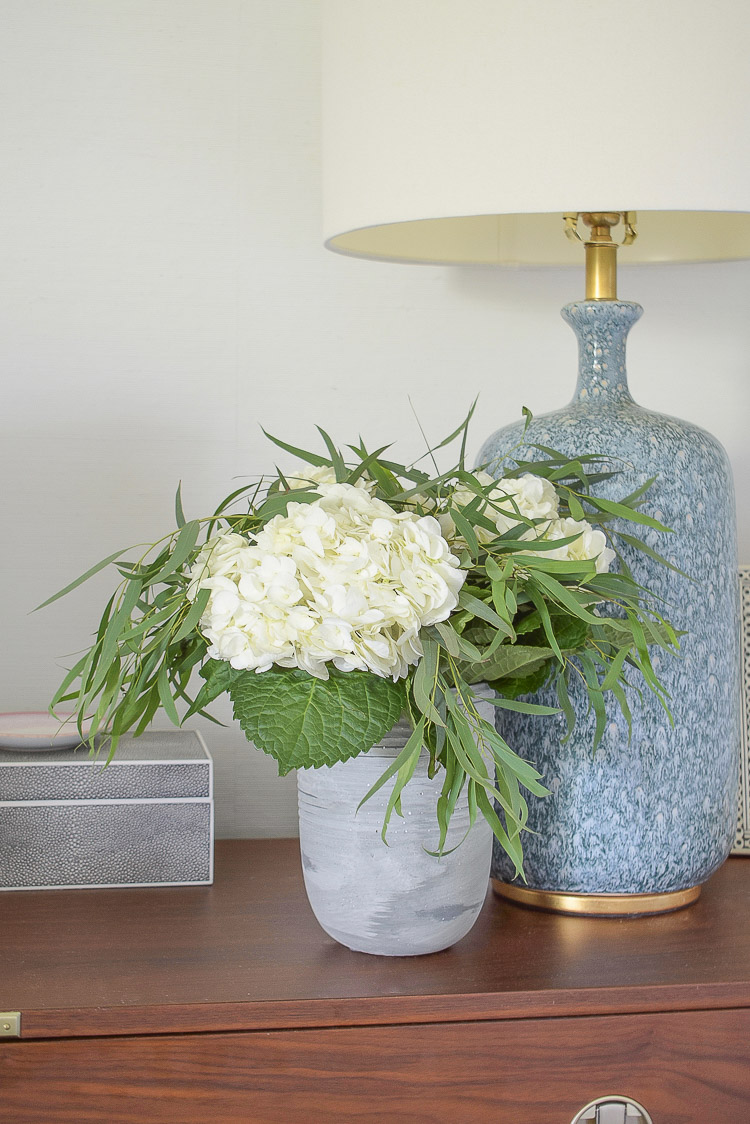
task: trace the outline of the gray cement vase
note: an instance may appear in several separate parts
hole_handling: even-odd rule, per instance
[[[427,852],[436,850],[439,833],[435,808],[444,777],[427,777],[428,755],[424,751],[402,798],[403,817],[392,815],[385,846],[380,833],[392,784],[387,784],[357,811],[360,800],[403,748],[412,730],[406,722],[401,722],[371,751],[332,766],[298,770],[298,793],[300,845],[305,886],[310,905],[321,927],[334,939],[352,950],[383,956],[412,956],[440,951],[458,942],[473,926],[486,898],[493,837],[488,823],[480,816],[471,828],[467,800],[460,797],[452,817],[444,856],[438,858]]]
[[[600,453],[618,458],[622,474],[600,486],[602,496],[624,496],[653,475],[658,477],[642,509],[674,529],[671,535],[644,528],[627,528],[690,575],[692,582],[628,547],[623,552],[637,579],[665,601],[664,615],[685,632],[680,658],[660,657],[658,673],[671,695],[672,725],[654,697],[644,691],[642,704],[631,689],[632,740],[617,706],[610,707],[604,740],[593,755],[594,722],[581,689],[574,700],[579,720],[573,737],[564,745],[564,720],[504,714],[499,721],[510,745],[539,768],[552,795],[532,803],[525,843],[525,868],[530,894],[515,895],[531,904],[585,913],[653,912],[685,905],[729,854],[735,828],[740,737],[739,614],[734,496],[730,466],[720,443],[697,426],[640,408],[628,392],[625,364],[625,338],[643,310],[633,303],[589,301],[568,305],[562,313],[579,338],[579,376],[575,397],[567,409],[534,418],[524,440],[555,447],[565,453]],[[521,423],[500,430],[485,442],[479,460],[501,476],[500,460],[523,437]],[[514,877],[502,851],[495,848],[492,873],[495,886],[502,894]],[[548,691],[543,701],[555,704]]]

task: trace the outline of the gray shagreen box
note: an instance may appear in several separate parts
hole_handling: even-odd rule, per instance
[[[213,882],[213,762],[199,732],[157,731],[137,738],[122,737],[113,760],[105,767],[106,751],[98,761],[90,757],[86,749],[30,753],[0,752],[0,890],[205,884]]]

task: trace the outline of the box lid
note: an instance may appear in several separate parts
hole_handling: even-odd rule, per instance
[[[212,761],[201,735],[196,731],[156,731],[146,732],[138,739],[126,734],[119,742],[115,757],[106,765],[106,744],[98,758],[91,756],[85,746],[78,749],[20,753],[4,750],[0,752],[0,802],[52,801],[63,800],[212,799]]]

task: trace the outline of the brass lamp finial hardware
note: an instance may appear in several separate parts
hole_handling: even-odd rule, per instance
[[[576,212],[563,215],[566,235],[572,240],[584,244],[586,253],[586,300],[617,300],[617,245],[631,245],[637,235],[635,227],[636,212]],[[622,220],[624,224],[624,235],[620,243],[614,242],[611,231]],[[587,238],[582,237],[578,229],[579,218],[590,230]]]

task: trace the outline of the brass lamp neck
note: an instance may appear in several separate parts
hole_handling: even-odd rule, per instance
[[[622,219],[625,225],[625,234],[622,245],[630,244],[637,236],[634,228],[635,216],[634,212],[595,212],[564,216],[568,236],[584,244],[586,268],[586,300],[617,300],[617,254],[618,244],[614,241],[611,231]],[[589,229],[589,237],[583,238],[577,230],[579,217]]]
[[[620,213],[584,213],[582,217],[584,224],[590,228],[589,238],[585,240],[586,290],[585,294],[586,300],[617,300],[617,246],[612,237],[611,228],[620,222]]]

